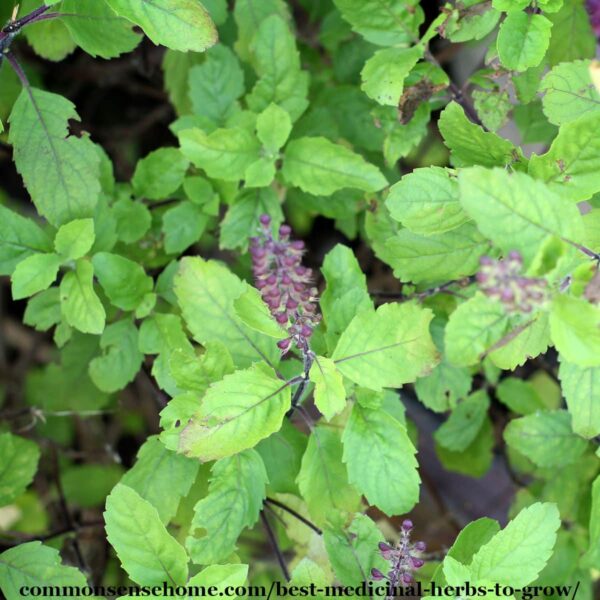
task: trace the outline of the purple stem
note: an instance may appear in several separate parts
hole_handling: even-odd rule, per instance
[[[28,79],[26,75],[18,61],[15,56],[12,52],[9,51],[4,53],[4,55],[13,69],[17,75],[23,86],[30,92],[31,87]]]
[[[43,19],[45,14],[50,8],[50,6],[42,6],[35,10],[29,14],[10,23],[2,30],[7,33],[13,32],[17,32],[25,26],[32,23]],[[53,13],[56,15],[59,13]]]

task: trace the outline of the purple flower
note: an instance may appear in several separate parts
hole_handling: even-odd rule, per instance
[[[521,275],[523,263],[520,253],[512,250],[504,260],[495,260],[485,256],[480,259],[480,269],[476,277],[480,290],[489,297],[501,301],[508,313],[531,313],[534,309],[544,304],[548,299],[547,281],[540,278],[531,278]]]
[[[404,586],[412,584],[414,581],[413,572],[419,569],[425,564],[422,555],[426,548],[425,542],[419,541],[411,543],[410,536],[414,526],[411,520],[407,519],[402,522],[400,533],[400,538],[395,546],[391,546],[381,541],[378,545],[380,554],[385,560],[389,562],[389,570],[386,577],[377,569],[372,569],[371,574],[373,580],[381,580],[383,577],[389,581],[390,589],[393,589],[400,585]]]
[[[589,17],[592,28],[596,36],[600,38],[600,0],[586,0],[586,7]]]
[[[291,228],[287,225],[281,225],[277,236],[272,235],[271,220],[268,215],[261,215],[259,219],[260,225],[259,235],[250,239],[250,251],[252,259],[255,284],[271,313],[278,323],[285,327],[290,336],[277,344],[282,353],[286,354],[294,343],[305,355],[309,350],[309,339],[320,320],[317,310],[318,290],[312,286],[312,271],[301,264],[304,251],[304,242],[290,240]]]

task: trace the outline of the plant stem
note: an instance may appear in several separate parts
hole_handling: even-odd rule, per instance
[[[285,578],[288,583],[291,579],[291,577],[284,558],[278,543],[277,539],[273,530],[263,510],[260,515],[268,537],[273,549],[275,553],[279,564]]]
[[[45,15],[50,8],[50,6],[41,6],[22,18],[9,22],[2,30],[2,32],[10,34],[11,33],[17,33],[25,26],[44,19],[53,18],[59,14],[54,12],[50,15]]]
[[[267,497],[264,501],[285,511],[307,526],[319,535],[322,535],[322,530],[313,523],[304,517],[292,508],[277,500]]]
[[[490,131],[485,126],[479,117],[470,99],[464,94],[462,89],[454,82],[449,78],[449,83],[448,88],[454,100],[461,105],[467,115],[473,122],[481,127],[486,131]],[[427,48],[425,51],[425,59],[432,64],[440,68],[442,68],[438,61]]]

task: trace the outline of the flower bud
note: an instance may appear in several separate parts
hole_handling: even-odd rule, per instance
[[[412,530],[413,528],[413,522],[409,519],[407,519],[402,522],[402,529],[406,532],[408,532]]]
[[[378,581],[385,579],[385,575],[379,570],[375,568],[371,568],[371,576],[373,580]]]
[[[266,226],[270,225],[271,221],[271,217],[270,216],[266,214],[263,214],[259,217],[259,221],[262,225]]]
[[[410,585],[414,580],[412,576],[408,573],[404,573],[402,576],[402,583],[404,583],[406,585]]]
[[[284,352],[286,352],[290,349],[291,341],[288,337],[287,339],[281,340],[277,342],[277,344],[278,348]]]
[[[416,558],[412,557],[414,558],[411,558],[412,565],[414,569],[418,569],[422,567],[424,565],[424,561],[422,559]]]
[[[414,545],[414,549],[419,552],[423,552],[426,550],[426,546],[425,542],[421,541],[417,541]]]

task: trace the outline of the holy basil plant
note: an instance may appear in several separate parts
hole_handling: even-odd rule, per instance
[[[0,128],[1,132],[0,271],[11,294],[0,352],[0,587],[9,600],[21,599],[23,586],[177,586],[265,585],[281,579],[296,585],[485,585],[489,597],[517,598],[525,586],[577,585],[577,600],[592,600],[600,567],[600,68],[595,60],[600,19],[599,2],[578,0],[462,0],[445,4],[410,0],[25,0],[0,6]],[[134,112],[113,97],[112,116],[144,113],[128,138],[98,144],[103,123],[93,121],[112,77],[124,77]],[[80,118],[77,79],[93,68],[93,98]],[[500,506],[480,505],[470,482],[482,476]],[[152,85],[150,57],[160,57],[164,90]],[[448,500],[449,488],[464,486],[470,510]],[[168,120],[150,144],[135,139],[158,120]],[[451,535],[435,528],[440,521],[451,523]]]

